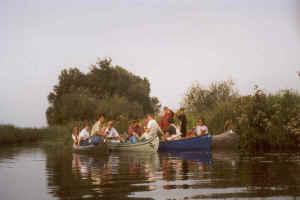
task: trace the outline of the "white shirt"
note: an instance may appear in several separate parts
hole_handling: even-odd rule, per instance
[[[140,139],[145,139],[147,140],[153,137],[157,136],[158,131],[160,131],[160,128],[157,122],[153,119],[149,121],[148,122],[146,128],[148,129],[147,131],[143,133]]]
[[[85,140],[89,138],[89,133],[86,128],[85,128],[81,130],[79,134],[79,139]]]
[[[95,135],[96,133],[100,131],[101,127],[101,123],[102,122],[98,121],[93,125],[91,132],[91,135]]]
[[[196,128],[196,135],[200,136],[200,135],[204,134],[208,134],[208,127],[205,125],[199,126],[201,125],[197,125]]]
[[[158,131],[160,131],[160,128],[157,122],[153,119],[151,120],[147,123],[148,135],[153,137],[157,135]]]
[[[117,131],[114,127],[110,128],[112,129],[106,128],[105,133],[106,133],[108,138],[119,137],[119,133]]]

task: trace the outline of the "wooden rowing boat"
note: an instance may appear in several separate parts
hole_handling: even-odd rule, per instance
[[[136,144],[128,143],[123,143],[111,142],[107,142],[107,146],[110,151],[126,151],[145,152],[156,152],[158,149],[159,143],[159,139],[158,137],[154,137],[146,141],[140,142],[134,143]]]

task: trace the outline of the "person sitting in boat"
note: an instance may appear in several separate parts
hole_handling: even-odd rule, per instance
[[[177,126],[175,125],[175,121],[172,117],[170,120],[169,118],[169,124],[170,124],[166,131],[165,135],[164,136],[164,140],[170,141],[171,140],[179,139],[181,137],[181,133]]]
[[[101,129],[103,126],[103,125],[105,118],[104,114],[100,114],[98,119],[94,124],[91,131],[91,136],[95,135],[99,135],[101,131]]]
[[[73,144],[78,145],[79,143],[79,130],[77,126],[75,126],[74,128],[73,126],[72,133]]]
[[[208,128],[205,124],[204,118],[202,117],[200,117],[197,122],[197,124],[195,128],[195,133],[198,137],[199,136],[203,135],[208,134]]]
[[[143,134],[140,139],[141,141],[150,139],[151,138],[152,138],[157,136],[159,132],[163,132],[162,131],[160,127],[154,118],[152,114],[148,114],[147,117],[147,121],[148,121],[145,132]]]
[[[112,142],[120,142],[121,138],[118,132],[113,126],[113,121],[109,121],[107,125],[107,129],[106,127],[105,132],[106,138]]]
[[[84,128],[80,131],[78,139],[78,144],[82,146],[88,145],[90,144],[89,139],[90,135],[89,132],[90,127],[88,122],[86,120],[84,123]]]
[[[234,125],[233,126],[233,122],[230,118],[230,120],[226,120],[224,126],[224,132],[226,132],[233,133]]]
[[[144,130],[142,126],[140,124],[138,120],[134,120],[133,123],[132,128],[134,132],[136,135],[136,136],[140,137],[144,132]]]
[[[137,142],[137,137],[134,129],[134,125],[133,123],[129,126],[128,131],[128,135],[126,139],[126,142],[132,143],[133,144]]]
[[[93,126],[91,132],[91,137],[90,139],[92,144],[97,145],[103,141],[104,132],[102,131],[101,131],[103,123],[104,123],[105,118],[103,114],[100,114],[100,115],[98,119]]]

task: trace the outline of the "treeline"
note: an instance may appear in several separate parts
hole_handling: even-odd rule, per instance
[[[202,116],[204,117],[212,133],[221,133],[229,128],[233,128],[240,136],[240,148],[246,150],[260,150],[283,149],[294,147],[296,146],[297,137],[300,135],[300,96],[297,91],[289,90],[283,90],[273,94],[269,94],[255,86],[253,94],[242,96],[234,88],[234,83],[231,81],[219,81],[211,84],[208,88],[202,87],[198,84],[194,85],[188,90],[182,103],[187,109],[190,121],[190,124],[194,124],[197,117]]]
[[[59,76],[59,80],[57,86],[56,84],[48,96],[49,106],[46,112],[47,120],[49,125],[62,125],[73,122],[86,120],[93,121],[98,117],[99,113],[104,113],[108,118],[120,121],[131,119],[142,118],[145,114],[156,112],[159,108],[159,102],[157,98],[150,96],[150,82],[145,78],[140,77],[119,66],[113,66],[110,59],[105,59],[101,60],[98,60],[95,65],[92,65],[89,71],[85,74],[76,68],[64,69]]]

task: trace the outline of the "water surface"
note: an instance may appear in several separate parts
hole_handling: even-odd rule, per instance
[[[222,152],[204,153],[199,152],[171,153],[154,153],[150,154],[132,153],[113,153],[106,155],[87,155],[72,153],[70,149],[53,146],[48,147],[18,147],[2,148],[0,152],[0,200],[43,199],[300,199],[300,155],[296,153],[282,154],[261,154],[254,156],[244,156],[231,152]]]

